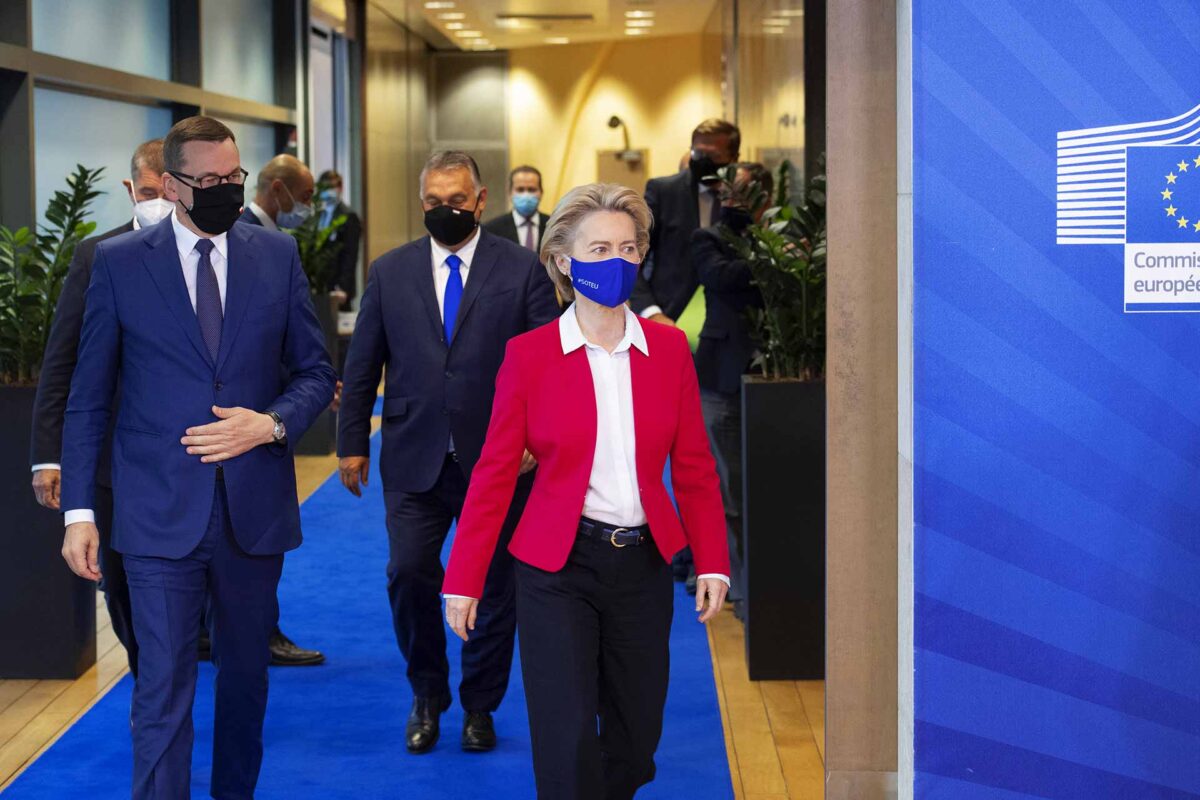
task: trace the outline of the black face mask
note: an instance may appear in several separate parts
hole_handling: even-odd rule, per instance
[[[244,204],[244,185],[229,183],[222,183],[208,188],[193,188],[193,202],[190,209],[184,204],[185,210],[197,228],[206,233],[213,235],[223,234],[229,231],[240,215]]]
[[[717,165],[709,155],[703,155],[699,157],[692,157],[689,162],[689,167],[694,179],[702,183],[713,183],[719,181],[719,177],[716,172],[724,165]]]
[[[474,213],[475,209],[457,209],[447,205],[439,205],[425,212],[424,224],[431,236],[440,243],[450,247],[456,246],[467,239],[473,232],[478,224]]]
[[[752,223],[752,216],[749,211],[742,208],[731,206],[722,206],[719,213],[719,221],[735,231],[740,233]]]

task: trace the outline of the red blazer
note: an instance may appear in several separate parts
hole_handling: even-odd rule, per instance
[[[539,462],[534,484],[509,548],[513,555],[527,564],[550,572],[562,569],[575,542],[593,462],[597,431],[597,413],[592,378],[585,347],[564,355],[557,320],[510,340],[496,383],[494,406],[482,454],[474,469],[445,576],[443,593],[480,598],[486,575],[512,497],[523,453],[527,448]],[[640,319],[649,354],[629,348],[635,424],[637,478],[642,503],[654,541],[666,561],[687,544],[692,548],[697,573],[730,574],[724,511],[714,462],[702,418],[697,377],[686,336],[676,328]],[[661,480],[668,455],[678,514]]]

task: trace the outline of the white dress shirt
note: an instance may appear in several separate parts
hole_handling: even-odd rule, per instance
[[[196,295],[197,275],[200,258],[200,254],[195,248],[196,243],[201,237],[182,225],[174,212],[171,217],[173,231],[185,283],[193,310],[196,308]],[[227,234],[220,234],[210,238],[214,246],[210,253],[210,261],[216,275],[221,303],[224,311],[225,304],[228,269],[228,251]],[[68,526],[76,522],[95,522],[94,509],[75,509],[64,512],[64,524]]]
[[[540,245],[540,214],[536,211],[529,217],[524,216],[514,209],[512,213],[517,232],[518,242],[523,248],[525,246],[526,226],[532,226],[533,230],[533,239],[536,250]]]
[[[248,207],[255,216],[262,224],[266,229],[275,231],[279,230],[274,220],[266,213],[264,209],[252,200]]]

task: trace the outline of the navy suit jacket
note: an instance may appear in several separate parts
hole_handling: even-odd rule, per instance
[[[206,347],[186,288],[170,217],[159,224],[100,244],[93,264],[77,364],[68,401],[63,444],[62,509],[93,508],[96,470],[118,381],[122,397],[113,440],[114,549],[129,555],[181,558],[193,550],[206,531],[213,505],[217,465],[203,463],[179,442],[188,427],[215,421],[211,405],[279,412],[287,428],[289,446],[265,445],[222,463],[233,532],[242,550],[255,555],[278,554],[300,545],[301,536],[291,447],[332,399],[335,380],[294,241],[286,235],[235,222],[228,235],[228,271],[224,323],[216,362]]]
[[[702,225],[699,216],[698,183],[688,169],[671,176],[652,179],[646,185],[644,197],[653,215],[649,250],[640,270],[630,301],[631,308],[640,315],[646,308],[657,304],[671,320],[677,320],[689,304],[700,283],[691,256],[691,236]]]
[[[343,373],[343,388],[339,419],[338,456],[368,456],[370,420],[381,375],[386,364],[380,471],[385,491],[424,492],[433,487],[443,467],[451,432],[459,460],[467,478],[479,457],[490,418],[496,378],[509,339],[556,319],[560,313],[553,286],[536,254],[482,229],[459,306],[452,346],[446,346],[435,290],[430,239],[428,235],[385,254],[372,264]]]
[[[723,237],[727,228],[720,224],[696,230],[691,237],[692,260],[705,293],[706,313],[695,356],[695,364],[701,388],[729,395],[739,395],[743,375],[747,372],[757,348],[752,338],[747,313],[748,308],[762,308],[762,294],[755,284],[748,264],[739,258]]]
[[[252,225],[260,227],[264,227],[261,221],[253,212],[250,208],[248,203],[246,204],[238,219],[239,222],[243,222]]]

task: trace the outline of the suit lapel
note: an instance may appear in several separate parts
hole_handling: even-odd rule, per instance
[[[424,236],[418,243],[417,251],[419,255],[414,266],[416,271],[415,278],[418,293],[434,327],[435,335],[440,339],[443,334],[443,325],[434,282],[433,271],[431,240],[429,236]]]
[[[468,279],[464,288],[464,293],[458,311],[454,328],[454,336],[457,340],[463,324],[481,290],[484,283],[493,270],[497,261],[497,257],[494,239],[481,228],[479,232],[480,239],[476,246],[476,250],[470,267]]]
[[[690,225],[690,230],[706,226],[701,224],[699,217],[699,184],[691,176],[690,172],[680,174],[680,201],[683,205]]]
[[[197,317],[191,303],[183,273],[171,222],[169,218],[156,225],[152,234],[145,240],[149,249],[143,259],[143,263],[162,297],[166,306],[202,358],[212,367],[213,361],[203,340]]]
[[[221,338],[216,367],[218,373],[228,357],[245,315],[249,300],[258,282],[259,266],[256,249],[252,243],[251,228],[235,225],[227,235],[228,251],[225,307]]]

